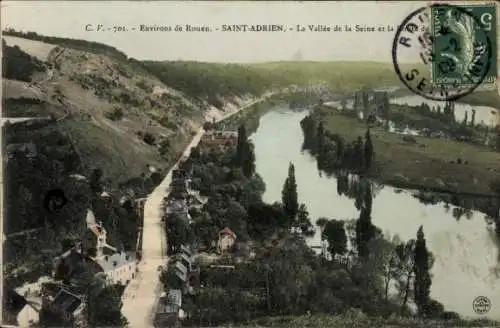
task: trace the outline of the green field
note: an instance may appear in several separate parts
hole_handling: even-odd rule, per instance
[[[466,192],[491,193],[489,186],[491,182],[500,178],[500,153],[481,147],[462,142],[422,137],[415,137],[416,143],[404,141],[401,135],[387,132],[381,127],[371,127],[371,133],[375,151],[376,177],[383,182],[395,185],[415,184],[424,185],[430,188],[443,188],[451,191]],[[355,118],[346,116],[335,110],[323,108],[325,126],[330,132],[339,134],[348,140],[353,140],[359,136],[364,136],[368,125]],[[461,159],[462,164],[457,164],[457,158]]]

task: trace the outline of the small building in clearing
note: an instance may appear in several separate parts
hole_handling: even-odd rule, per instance
[[[180,327],[180,320],[183,319],[184,315],[182,308],[182,291],[178,289],[171,289],[162,295],[159,300],[154,320],[154,327]]]
[[[219,231],[218,237],[217,248],[218,253],[223,253],[229,251],[234,247],[236,240],[236,234],[231,230],[227,227]]]

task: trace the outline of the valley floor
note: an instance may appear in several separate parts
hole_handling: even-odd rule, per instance
[[[422,186],[437,190],[447,190],[455,192],[471,192],[487,194],[492,194],[489,185],[492,181],[500,179],[500,153],[479,146],[457,141],[414,136],[414,143],[403,140],[402,135],[385,131],[382,127],[374,127],[370,129],[376,155],[375,161],[380,169],[375,175],[379,181],[400,187]],[[325,128],[332,133],[338,133],[349,141],[355,140],[359,136],[364,136],[367,128],[366,124],[354,118],[343,115],[337,111],[329,110],[324,112]],[[461,164],[457,163],[457,159],[460,159]]]

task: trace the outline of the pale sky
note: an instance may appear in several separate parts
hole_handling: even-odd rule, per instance
[[[1,25],[2,29],[11,27],[17,30],[34,31],[43,35],[83,39],[104,43],[115,47],[129,56],[143,60],[191,60],[215,62],[254,62],[288,60],[345,61],[375,61],[390,62],[392,42],[396,31],[388,32],[286,32],[221,32],[222,24],[281,24],[296,29],[297,23],[306,26],[310,24],[334,26],[348,24],[354,28],[356,24],[370,26],[397,26],[414,10],[425,5],[424,2],[311,2],[304,3],[294,2],[154,2],[132,1],[128,2],[72,1],[2,1]],[[214,32],[139,32],[140,25],[206,25],[212,28]],[[85,31],[86,24],[109,26],[127,26],[129,32]]]

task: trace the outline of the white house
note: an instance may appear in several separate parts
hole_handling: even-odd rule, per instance
[[[116,248],[108,244],[107,243],[107,233],[101,222],[96,223],[92,211],[89,210],[87,216],[87,222],[88,228],[82,243],[82,250],[102,268],[103,272],[111,283],[118,283],[125,284],[134,279],[137,271],[137,264],[135,252],[118,252]]]
[[[125,285],[130,281],[135,278],[137,270],[137,265],[136,258],[134,253],[121,252],[117,252],[111,255],[106,255],[100,258],[96,258],[95,261],[103,268],[104,274],[108,277],[109,282],[117,284],[118,283]]]

